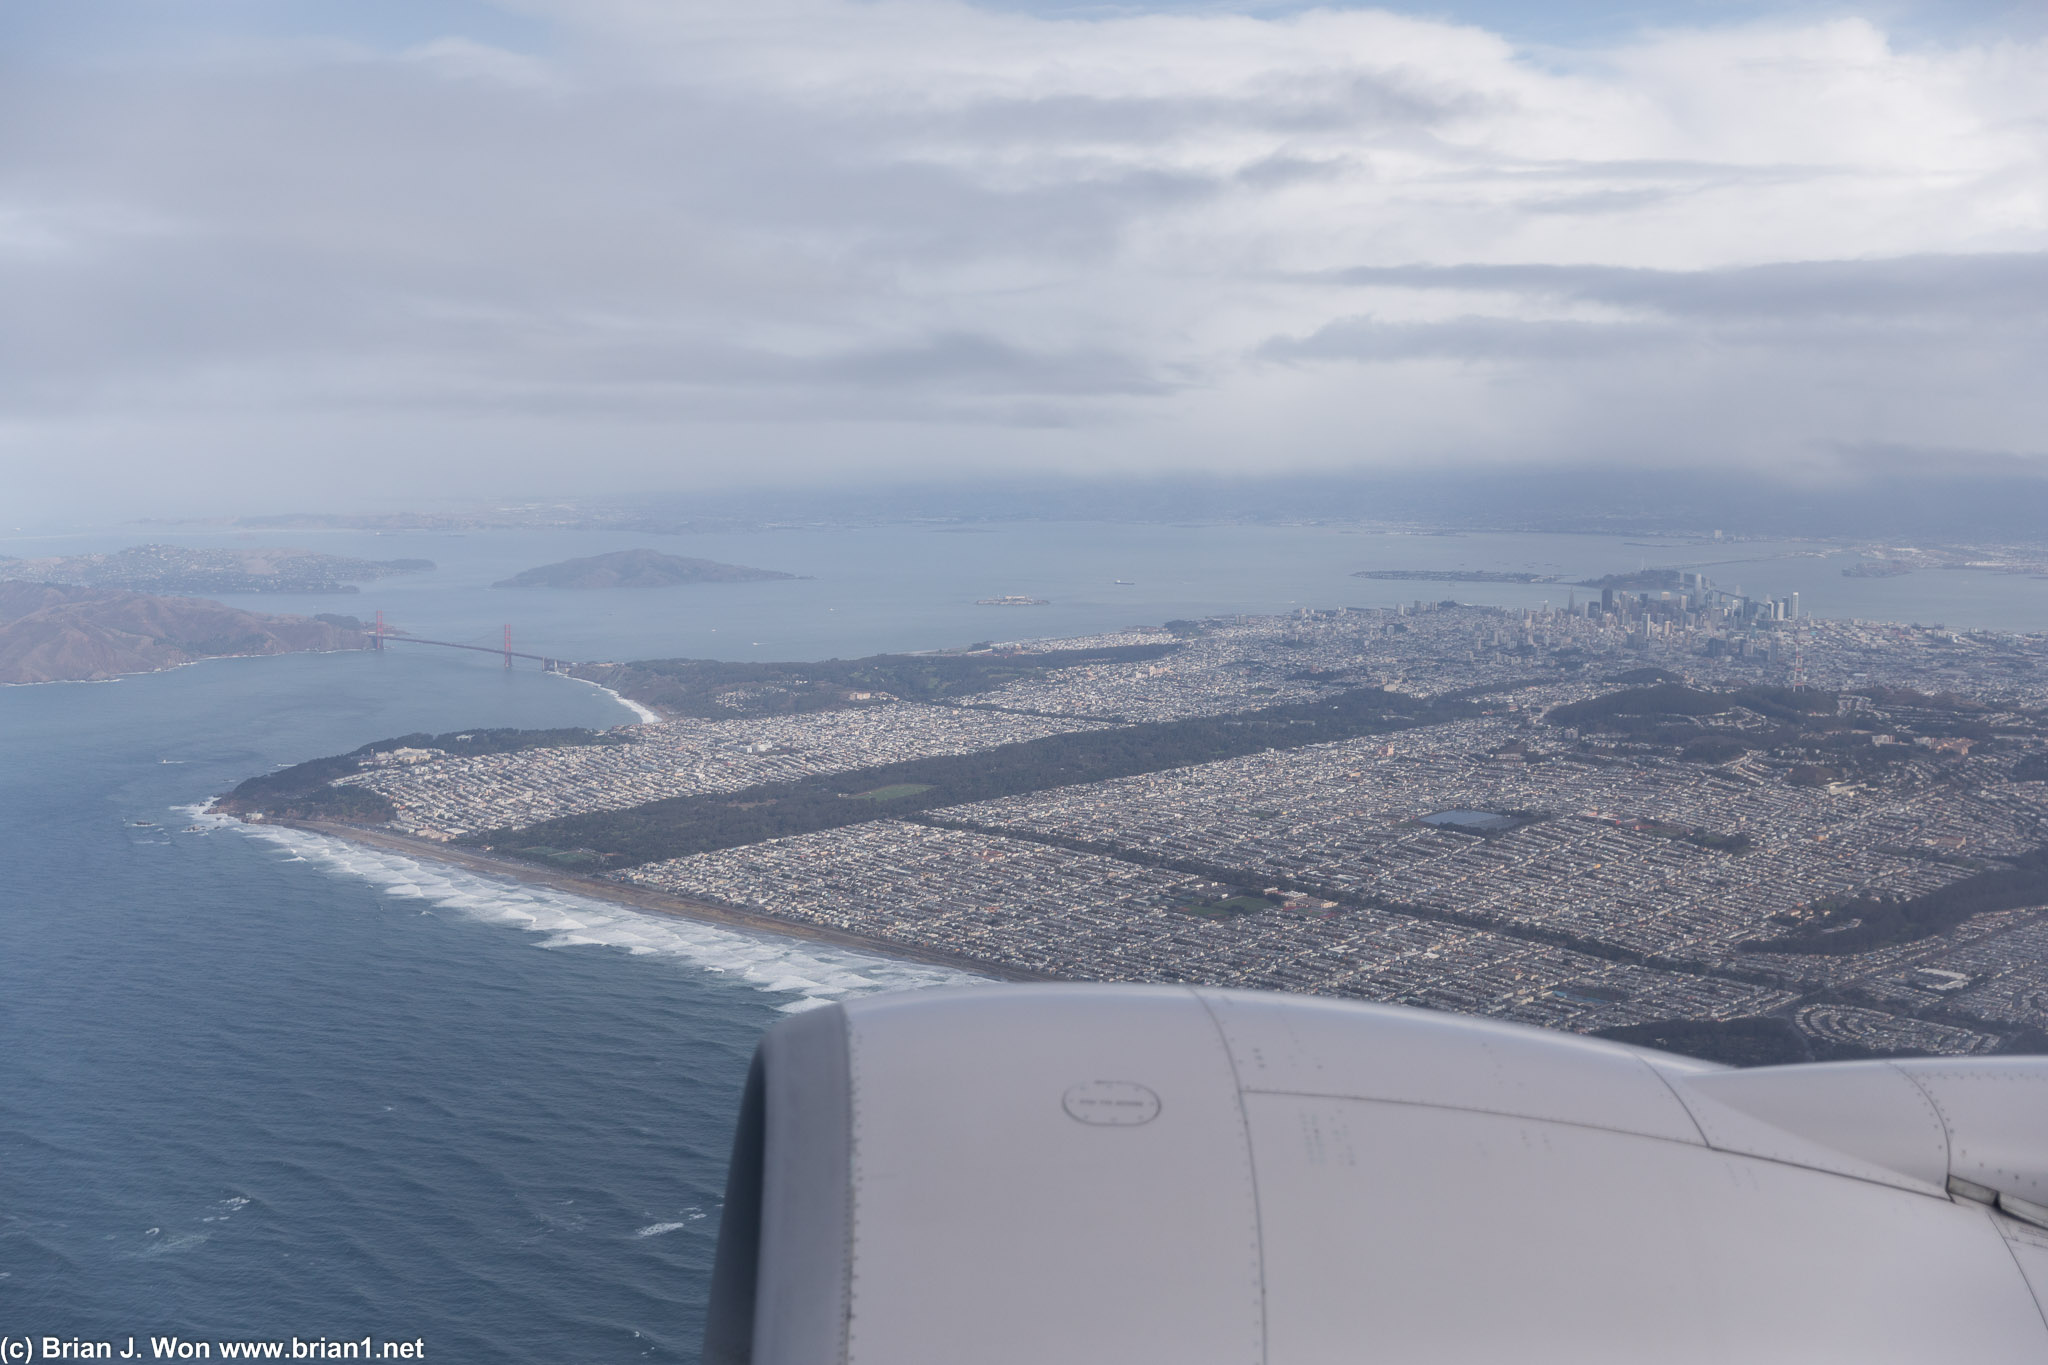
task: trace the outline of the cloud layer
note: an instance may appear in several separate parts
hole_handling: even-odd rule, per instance
[[[644,0],[530,1],[553,40],[519,52],[459,34],[396,49],[320,36],[210,43],[0,70],[0,452],[31,502],[189,498],[191,470],[231,481],[235,501],[647,486],[926,470],[1307,469],[1448,462],[1648,460],[1755,470],[1852,468],[1866,449],[2048,453],[2036,365],[2048,323],[2048,46],[2019,40],[1899,50],[1870,22],[1843,20],[1664,33],[1599,50],[1529,53],[1486,31],[1371,12],[1046,19],[934,0],[773,0],[681,6]]]

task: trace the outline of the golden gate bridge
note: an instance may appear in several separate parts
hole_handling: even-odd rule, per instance
[[[513,650],[510,623],[504,625],[502,644],[497,646],[431,639],[396,630],[387,625],[382,610],[377,610],[371,636],[371,649],[383,653],[388,641],[459,649],[498,655],[503,658],[503,667],[508,670],[513,668],[515,659],[533,660],[540,664],[544,672],[561,672],[573,665],[574,661]]]

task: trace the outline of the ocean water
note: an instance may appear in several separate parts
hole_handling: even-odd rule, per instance
[[[479,724],[612,724],[631,718],[607,695],[568,680],[425,653],[220,661],[119,683],[0,689],[0,1244],[0,1336],[144,1338],[422,1338],[439,1361],[694,1360],[733,1113],[754,1037],[781,1012],[852,992],[953,980],[938,970],[651,916],[285,831],[256,832],[195,816],[194,804],[251,772],[388,733]]]
[[[754,1037],[783,1012],[854,993],[957,980],[935,969],[647,915],[287,831],[257,831],[197,816],[199,804],[249,774],[399,733],[490,725],[614,725],[632,716],[601,690],[472,654],[413,647],[386,652],[219,661],[119,682],[0,689],[0,1338],[148,1339],[422,1339],[442,1362],[694,1360],[731,1122]],[[386,613],[416,633],[489,645],[508,621],[520,647],[577,659],[662,655],[806,658],[1120,628],[1182,616],[1443,598],[1533,606],[1569,592],[1561,585],[1412,584],[1350,578],[1356,568],[1493,569],[1583,576],[1650,565],[1741,559],[1710,570],[1722,582],[1801,598],[1814,613],[2048,629],[2048,583],[1965,572],[1850,581],[1825,546],[1642,545],[1595,537],[1366,535],[1256,527],[1018,526],[972,531],[886,528],[663,538],[569,534],[189,536],[191,543],[301,543],[342,553],[436,559],[438,570],[341,597],[241,599],[261,609]],[[645,544],[808,575],[804,580],[608,595],[492,590],[497,578],[564,557]],[[0,546],[0,554],[116,549],[141,537],[118,532]],[[1049,607],[978,608],[976,596],[1047,596]]]

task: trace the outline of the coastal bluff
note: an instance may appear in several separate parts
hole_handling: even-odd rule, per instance
[[[512,589],[534,588],[591,590],[660,588],[695,583],[723,583],[794,579],[797,575],[698,558],[670,555],[647,549],[634,549],[563,561],[525,571],[491,585],[495,588]]]
[[[252,613],[206,600],[59,584],[0,581],[0,684],[98,680],[165,669],[207,658],[363,648],[367,638],[353,618],[316,618]]]

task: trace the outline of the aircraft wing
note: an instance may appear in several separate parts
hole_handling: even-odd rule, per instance
[[[1017,986],[875,996],[794,1016],[764,1036],[747,1086],[720,1235],[704,1357],[708,1365],[1040,1365],[1154,1361],[1182,1365],[1336,1365],[1340,1362],[2043,1362],[2048,1351],[2048,1058],[1918,1059],[1737,1070],[1586,1038],[1440,1013],[1253,992],[1136,986]]]

